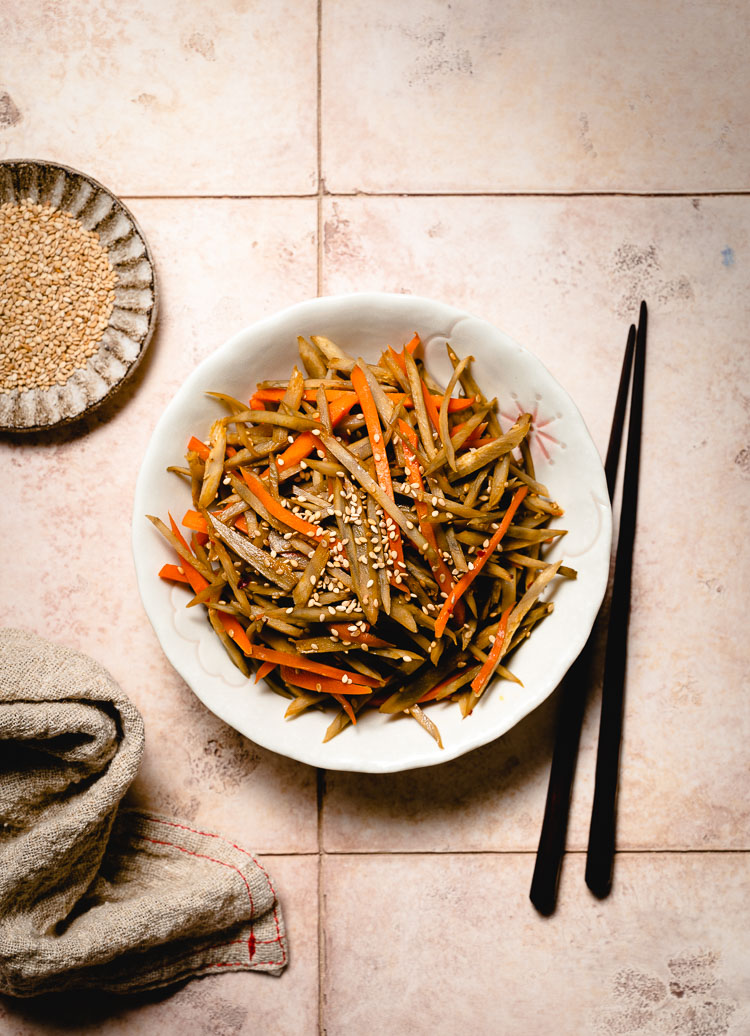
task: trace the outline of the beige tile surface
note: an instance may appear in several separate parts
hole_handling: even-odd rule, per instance
[[[687,0],[641,0],[628,4],[590,0],[573,4],[456,0],[452,3],[351,0],[323,4],[323,176],[332,192],[509,192],[742,190],[747,187],[750,84],[745,48],[750,12],[741,0],[707,6]]]
[[[147,749],[132,795],[140,805],[233,833],[258,851],[307,851],[317,849],[315,772],[251,744],[210,714],[170,667],[146,618],[137,592],[130,543],[132,497],[139,463],[152,429],[167,402],[194,366],[237,330],[276,309],[315,293],[315,206],[313,200],[271,201],[140,201],[133,206],[154,251],[162,298],[159,330],[134,384],[106,421],[92,417],[84,435],[70,433],[0,443],[0,467],[3,473],[3,519],[6,535],[25,549],[11,551],[3,570],[0,624],[20,625],[91,654],[105,664],[142,711],[147,727]]]
[[[0,37],[3,41],[3,60],[0,75],[0,157],[48,158],[82,169],[120,194],[241,194],[246,195],[311,193],[317,189],[315,112],[317,11],[315,0],[279,0],[268,6],[240,0],[206,5],[197,0],[142,0],[124,5],[108,0],[93,5],[87,0],[4,2],[0,3]]]
[[[651,313],[638,529],[620,804],[619,844],[623,847],[748,847],[747,690],[748,659],[742,606],[750,573],[746,554],[737,555],[726,547],[742,533],[749,511],[750,375],[746,343],[750,301],[747,260],[750,231],[750,198],[656,199],[517,199],[455,198],[337,199],[326,203],[324,227],[324,291],[337,292],[376,287],[442,298],[495,322],[541,358],[578,403],[602,453],[606,446],[626,329],[644,296]],[[499,743],[458,762],[421,773],[383,778],[329,773],[324,815],[325,847],[333,849],[535,848],[544,801],[553,709],[547,708]],[[586,846],[598,711],[592,707],[584,734],[570,832],[571,846]],[[482,722],[477,711],[467,722]]]
[[[748,878],[745,857],[728,854],[659,855],[639,854],[618,856],[615,891],[605,904],[593,899],[583,881],[583,856],[572,858],[565,875],[558,912],[550,919],[539,918],[526,897],[533,857],[509,854],[430,856],[413,855],[324,857],[325,944],[324,1023],[327,1036],[355,1033],[454,1033],[594,1036],[739,1036],[750,1027],[747,968]]]
[[[134,996],[116,996],[95,991],[85,994],[51,995],[35,999],[15,1000],[0,996],[0,1031],[5,1036],[61,1036],[73,1033],[119,1036],[133,1033],[184,1036],[201,1033],[210,1036],[258,1036],[261,1032],[311,1036],[318,1032],[317,857],[264,857],[263,862],[278,889],[289,936],[289,965],[280,976],[242,972],[213,975],[168,989]]]
[[[6,548],[0,573],[0,624],[22,625],[89,653],[108,666],[145,715],[148,747],[130,801],[230,835],[262,854],[279,892],[289,931],[291,964],[282,977],[228,973],[141,998],[79,997],[0,1002],[0,1036],[60,1036],[64,1033],[337,1036],[476,1033],[480,1036],[743,1036],[750,1031],[748,980],[748,649],[745,629],[750,573],[744,538],[750,506],[750,259],[748,5],[740,1],[636,0],[635,4],[411,0],[282,0],[267,5],[243,0],[28,1],[0,0],[0,157],[47,157],[87,170],[127,199],[154,249],[161,293],[159,325],[148,358],[119,400],[78,428],[29,440],[0,439],[0,513]],[[489,319],[536,353],[577,400],[600,451],[605,450],[626,328],[644,297],[651,311],[645,427],[618,826],[615,888],[601,903],[584,886],[582,853],[565,856],[557,914],[542,920],[527,900],[547,783],[557,703],[555,695],[501,740],[445,766],[385,777],[316,772],[257,747],[208,713],[166,661],[138,599],[130,550],[131,506],[140,459],[160,413],[195,365],[244,325],[313,295],[374,289],[435,296]],[[594,692],[584,727],[568,844],[586,846],[599,712]]]

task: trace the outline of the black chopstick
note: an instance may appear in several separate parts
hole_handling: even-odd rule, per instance
[[[632,563],[636,526],[646,349],[647,309],[642,301],[637,332],[622,499],[602,691],[602,699],[593,802],[585,876],[586,884],[597,897],[605,898],[611,890],[615,845],[616,805],[623,718],[624,691],[631,592]]]
[[[593,633],[566,676],[560,689],[559,718],[542,827],[530,893],[531,900],[540,913],[548,915],[555,910],[561,863],[565,846],[571,794],[585,706],[588,692],[595,639]],[[605,474],[611,501],[614,493],[636,338],[636,328],[631,324],[624,355],[605,463]]]

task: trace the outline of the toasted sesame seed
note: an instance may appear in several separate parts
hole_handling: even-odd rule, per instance
[[[0,391],[22,391],[32,388],[45,389],[64,382],[96,353],[114,308],[117,276],[96,232],[85,231],[76,218],[51,206],[25,201],[0,205],[0,239],[5,259],[0,267]]]

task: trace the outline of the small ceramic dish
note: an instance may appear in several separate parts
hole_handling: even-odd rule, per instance
[[[195,369],[159,419],[140,468],[134,501],[133,546],[138,582],[143,603],[167,657],[205,705],[234,728],[266,748],[321,768],[369,772],[397,771],[444,762],[499,737],[546,699],[554,690],[588,638],[607,586],[611,543],[611,513],[602,463],[579,412],[572,400],[537,359],[494,326],[443,303],[406,295],[358,294],[309,300],[241,331]],[[292,721],[284,720],[286,702],[262,683],[249,682],[232,664],[200,607],[186,609],[186,590],[157,578],[162,564],[174,560],[169,547],[144,515],[180,516],[191,507],[189,486],[165,470],[169,464],[181,464],[190,434],[205,435],[218,412],[216,402],[204,394],[211,389],[248,399],[259,380],[287,378],[297,358],[297,335],[325,334],[352,355],[375,361],[387,343],[400,348],[416,330],[422,338],[428,370],[445,385],[451,369],[443,346],[448,339],[459,354],[474,356],[473,374],[488,396],[498,396],[501,419],[506,427],[523,411],[535,415],[531,443],[537,476],[566,510],[562,526],[570,531],[556,543],[548,558],[562,558],[579,572],[576,580],[559,580],[550,596],[556,609],[514,654],[511,667],[524,686],[496,679],[468,719],[462,719],[458,706],[447,701],[431,706],[429,714],[439,727],[445,747],[442,751],[422,728],[408,717],[383,715],[373,710],[328,743],[321,742],[333,713],[310,710]]]
[[[62,210],[74,217],[84,229],[95,230],[116,274],[114,309],[94,355],[63,382],[44,389],[0,391],[0,430],[17,432],[46,430],[75,420],[99,406],[119,388],[138,366],[153,334],[157,311],[157,295],[153,259],[144,235],[131,212],[106,188],[86,174],[56,163],[32,160],[0,161],[0,205],[27,200]]]

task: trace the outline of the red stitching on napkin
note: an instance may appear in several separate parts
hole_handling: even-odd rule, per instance
[[[272,966],[283,966],[288,958],[282,941],[277,906],[277,897],[275,889],[265,868],[251,853],[220,835],[191,828],[183,824],[148,815],[146,819],[152,822],[187,831],[205,837],[215,838],[224,842],[251,859],[262,872],[265,877],[269,889],[274,897],[273,916],[277,934],[275,939],[267,940],[256,940],[252,930],[247,941],[249,960],[251,960],[255,952],[256,944],[267,944],[279,942],[282,955],[281,961],[265,962]],[[176,848],[181,851],[231,868],[239,874],[245,884],[250,899],[251,911],[254,914],[254,903],[249,884],[239,868],[234,865],[185,848],[174,843],[141,836],[152,843]],[[245,962],[238,961],[209,964],[204,967],[244,966]],[[210,949],[236,944],[244,940],[235,940],[227,943],[218,944]]]
[[[195,835],[200,835],[205,838],[216,838],[230,845],[245,856],[249,856],[253,863],[263,872],[267,884],[273,898],[273,922],[276,926],[277,939],[262,940],[262,942],[277,943],[281,944],[282,959],[273,961],[277,965],[285,965],[287,957],[286,948],[282,942],[281,928],[279,924],[279,914],[277,906],[278,897],[265,868],[247,849],[212,831],[199,831],[194,828],[190,828],[184,824],[178,824],[174,821],[166,821],[156,815],[147,817],[156,824],[164,824],[171,828],[178,828],[182,831],[189,831]],[[218,859],[216,863],[222,863]],[[252,950],[249,956],[253,956]]]

